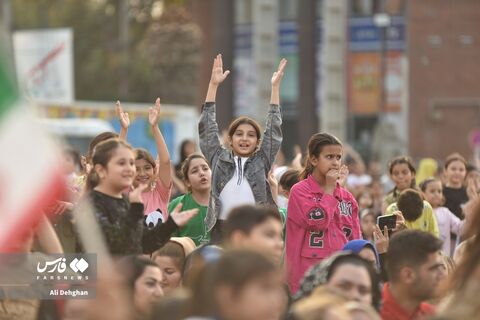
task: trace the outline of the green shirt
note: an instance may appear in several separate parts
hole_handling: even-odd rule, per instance
[[[189,237],[194,241],[197,246],[208,243],[210,240],[210,233],[208,232],[204,221],[207,213],[207,206],[203,206],[197,203],[190,192],[172,200],[168,206],[168,211],[172,212],[176,206],[180,203],[182,203],[182,210],[188,210],[198,208],[200,212],[195,216],[183,227],[173,234],[173,236],[185,237]]]

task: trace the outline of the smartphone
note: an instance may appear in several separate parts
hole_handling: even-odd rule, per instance
[[[387,226],[388,231],[395,229],[396,225],[397,216],[393,214],[389,215],[377,216],[377,223],[380,229],[380,230],[384,231],[385,226]]]

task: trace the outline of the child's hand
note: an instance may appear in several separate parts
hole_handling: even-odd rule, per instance
[[[295,145],[294,148],[294,152],[295,156],[291,163],[291,167],[300,171],[303,169],[302,160],[302,150],[300,146],[299,145]]]
[[[396,211],[392,213],[397,216],[396,221],[396,225],[395,229],[393,229],[394,232],[397,231],[403,230],[407,228],[405,224],[405,219],[401,211]]]
[[[339,176],[338,181],[340,185],[340,186],[345,187],[347,182],[347,178],[349,173],[348,167],[346,165],[342,165],[339,171]]]
[[[155,107],[150,107],[148,111],[148,116],[149,124],[152,126],[157,126],[158,123],[160,118],[160,108],[161,106],[160,102],[160,98],[157,98],[155,103]]]
[[[325,192],[329,194],[333,194],[334,189],[335,191],[336,184],[339,178],[339,170],[335,169],[332,169],[328,171],[326,175],[326,179]]]
[[[268,176],[268,182],[270,186],[271,189],[276,188],[274,189],[278,188],[278,182],[274,175],[273,170],[270,170]]]
[[[271,82],[272,86],[279,86],[284,74],[284,72],[287,62],[287,60],[283,58],[280,62],[277,71],[273,73],[273,75],[271,79]]]
[[[116,111],[117,117],[119,120],[122,128],[127,130],[130,125],[130,121],[128,113],[123,111],[123,109],[120,103],[121,102],[117,100],[116,105]]]
[[[466,191],[469,199],[470,201],[474,201],[478,199],[479,197],[475,183],[476,182],[472,179],[471,179],[469,180],[468,181]]]
[[[376,226],[375,224],[375,228],[373,233],[375,245],[379,254],[385,253],[388,251],[389,241],[388,229],[386,225],[384,228],[383,233],[382,231],[377,224]]]
[[[229,70],[223,71],[223,66],[222,55],[218,54],[214,60],[211,76],[210,84],[217,85],[218,85],[224,81],[229,74],[230,72]]]
[[[185,226],[194,216],[198,214],[199,210],[197,208],[183,211],[180,211],[182,207],[182,203],[179,203],[175,208],[170,214],[170,219],[171,217],[176,224],[176,225],[180,227]]]
[[[141,197],[141,193],[145,191],[148,187],[148,184],[139,184],[134,190],[129,193],[129,199],[130,203],[143,203],[143,201]]]

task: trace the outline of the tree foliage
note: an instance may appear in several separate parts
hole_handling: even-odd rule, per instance
[[[120,36],[120,6],[121,0],[14,0],[12,6],[13,30],[70,27],[74,31],[74,63],[76,100],[113,100],[118,99],[141,102],[152,102],[156,96],[161,96],[164,103],[193,104],[196,84],[196,77],[200,54],[199,50],[200,32],[186,12],[183,1],[162,0],[125,0],[128,4],[128,44],[124,45]],[[159,5],[163,10],[163,14],[158,18],[152,14]]]

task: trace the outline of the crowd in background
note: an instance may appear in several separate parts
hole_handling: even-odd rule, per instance
[[[440,161],[428,158],[415,162],[407,156],[394,157],[388,165],[371,160],[367,165],[353,148],[327,133],[313,133],[306,151],[296,147],[295,157],[287,162],[281,153],[282,136],[279,92],[286,61],[282,60],[271,80],[272,94],[263,135],[257,122],[247,117],[236,118],[222,136],[215,120],[215,98],[217,89],[230,72],[224,71],[220,54],[214,60],[211,79],[199,123],[199,136],[180,143],[180,162],[173,164],[158,124],[161,114],[160,99],[149,110],[148,119],[156,144],[158,156],[128,145],[129,117],[118,101],[116,107],[122,130],[118,133],[103,133],[93,139],[85,158],[69,146],[63,149],[63,167],[69,193],[45,210],[46,216],[35,229],[27,231],[19,243],[12,243],[12,252],[70,253],[91,252],[84,241],[87,236],[78,232],[78,203],[88,198],[101,231],[101,237],[113,259],[107,269],[99,263],[96,299],[55,301],[3,299],[0,303],[0,319],[214,319],[235,320],[298,319],[474,319],[480,304],[474,299],[479,287],[478,266],[480,219],[480,172],[475,163],[454,152]],[[381,224],[382,218],[392,218],[393,225]]]

